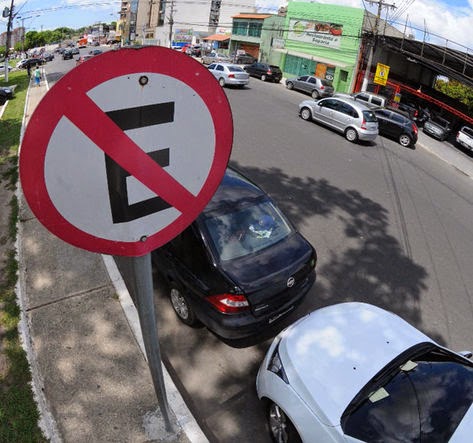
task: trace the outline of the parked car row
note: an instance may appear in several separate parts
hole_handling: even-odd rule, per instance
[[[260,366],[256,380],[256,393],[265,406],[269,432],[274,442],[341,442],[450,441],[469,443],[473,420],[473,364],[470,352],[456,353],[442,346],[393,313],[365,303],[348,302],[317,309],[294,323],[274,338]],[[192,224],[174,239],[152,253],[153,262],[165,281],[171,305],[180,321],[189,326],[202,324],[215,334],[229,340],[254,336],[288,315],[300,304],[316,280],[317,251],[295,228],[268,194],[238,171],[228,167],[224,178],[208,205]],[[418,127],[407,113],[378,102],[375,96],[332,94],[326,97],[304,100],[299,106],[300,116],[305,120],[317,121],[344,134],[348,141],[373,140],[380,134],[395,138],[402,146],[412,146],[417,140]],[[207,67],[221,85],[234,84],[241,86],[248,84],[250,73],[238,64],[215,62]],[[266,67],[258,72],[252,70],[252,75],[259,77]],[[314,90],[304,90],[312,95]]]

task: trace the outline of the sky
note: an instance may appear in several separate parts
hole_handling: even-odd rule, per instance
[[[406,22],[418,39],[422,39],[426,30],[426,41],[439,44],[434,35],[439,35],[450,41],[449,46],[455,49],[466,50],[457,44],[463,45],[473,51],[473,0],[382,0],[386,3],[395,4],[397,8],[389,11],[388,21],[394,17],[399,29],[403,30]],[[38,31],[57,28],[63,26],[75,29],[101,22],[109,23],[118,19],[118,13],[121,4],[119,0],[14,0],[14,10],[17,14],[13,27],[24,25],[27,30],[34,30]],[[370,11],[376,14],[377,6],[372,4],[367,0],[319,0],[318,3],[335,4],[362,8],[366,7]],[[286,0],[256,0],[259,12],[277,12],[278,8],[287,4]],[[12,0],[0,0],[0,8],[10,7]],[[0,19],[0,32],[6,32],[6,19]],[[385,19],[386,9],[383,9],[382,18]],[[234,3],[239,0],[222,0]],[[177,3],[182,0],[175,0]],[[199,0],[196,1],[198,7]]]

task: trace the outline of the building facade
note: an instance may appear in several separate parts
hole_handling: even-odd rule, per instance
[[[129,43],[151,44],[170,47],[177,43],[200,43],[204,37],[214,34],[230,34],[232,26],[232,17],[241,12],[256,12],[255,0],[240,0],[236,3],[230,3],[220,0],[209,0],[198,4],[183,0],[133,0],[129,1],[123,1],[117,31],[121,36],[122,43],[131,44]]]

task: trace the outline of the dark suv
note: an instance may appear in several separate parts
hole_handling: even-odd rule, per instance
[[[374,109],[378,122],[378,129],[380,135],[395,139],[404,147],[414,146],[418,138],[418,128],[414,121],[413,121],[405,115],[392,109],[380,108]]]
[[[202,323],[219,336],[229,339],[243,338],[256,335],[293,311],[302,300],[315,281],[316,251],[286,218],[267,194],[256,185],[229,167],[218,189],[205,209],[191,225],[169,243],[153,251],[152,256],[158,272],[162,273],[167,284],[171,304],[179,319],[187,325]]]
[[[244,68],[251,76],[258,77],[263,81],[267,81],[280,82],[282,78],[282,73],[281,69],[277,66],[268,64],[268,63],[255,62],[249,65]]]

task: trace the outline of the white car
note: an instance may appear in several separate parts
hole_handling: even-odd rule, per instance
[[[233,64],[227,63],[212,63],[208,68],[209,72],[211,72],[218,81],[221,86],[229,85],[243,87],[249,83],[249,75],[241,66]]]
[[[339,442],[377,442],[381,443],[400,442],[473,442],[473,363],[468,358],[472,353],[455,353],[441,346],[396,315],[369,304],[352,302],[338,304],[314,311],[287,328],[274,339],[258,372],[256,384],[258,397],[268,402],[269,429],[275,442],[301,441],[308,443]]]

